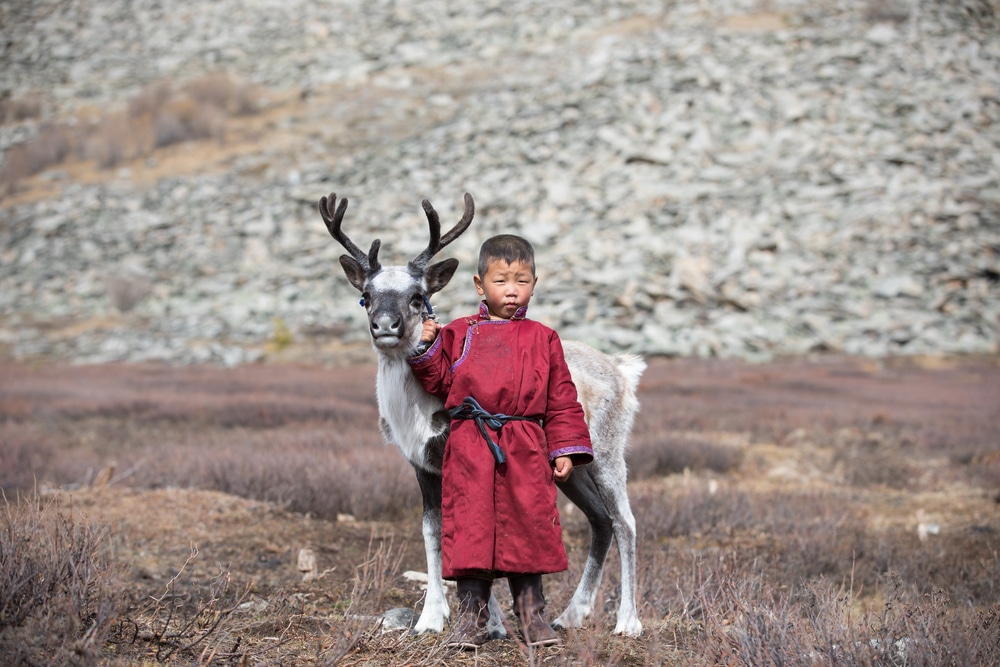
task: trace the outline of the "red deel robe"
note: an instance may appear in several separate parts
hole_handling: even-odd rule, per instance
[[[527,308],[520,309],[511,320],[490,320],[484,302],[478,316],[461,318],[442,328],[432,346],[424,353],[409,360],[414,373],[427,391],[442,398],[449,410],[471,395],[488,413],[536,417],[542,421],[510,421],[498,432],[486,430],[507,456],[506,462],[498,465],[473,420],[453,419],[443,459],[442,535],[443,576],[449,580],[491,572],[495,576],[559,572],[568,568],[557,507],[552,462],[558,456],[571,456],[575,465],[591,462],[593,455],[589,433],[558,335],[552,329],[524,317]]]

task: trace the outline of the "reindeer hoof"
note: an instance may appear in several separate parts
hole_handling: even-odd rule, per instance
[[[581,609],[572,604],[558,617],[551,623],[552,627],[556,629],[563,629],[578,628],[582,627],[584,619],[591,614],[589,610]]]
[[[614,630],[614,634],[622,635],[630,637],[639,637],[642,632],[642,623],[636,618],[625,621],[619,621]]]
[[[412,628],[411,634],[418,635],[428,633],[438,634],[442,632],[444,627],[444,619],[442,619],[436,624],[418,621]]]

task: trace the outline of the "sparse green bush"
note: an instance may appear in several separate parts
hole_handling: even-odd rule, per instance
[[[283,318],[278,317],[274,319],[274,332],[272,338],[269,342],[271,347],[276,351],[284,350],[293,343],[293,337],[292,332]]]

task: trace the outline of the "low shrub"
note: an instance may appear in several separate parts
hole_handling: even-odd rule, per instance
[[[11,665],[61,664],[70,665],[97,665],[103,645],[123,605],[122,569],[107,556],[108,532],[106,528],[81,522],[35,497],[12,503],[5,498],[0,511],[0,663]]]
[[[633,443],[629,452],[629,479],[636,480],[679,473],[686,471],[708,471],[723,473],[737,469],[743,461],[743,453],[742,449],[713,441],[707,438],[680,434],[656,434],[640,429],[633,437]]]

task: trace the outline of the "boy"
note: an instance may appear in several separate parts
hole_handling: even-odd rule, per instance
[[[511,234],[489,238],[481,247],[475,285],[482,300],[478,315],[458,319],[444,327],[432,320],[425,321],[421,347],[409,361],[416,377],[427,391],[442,398],[453,419],[443,461],[442,528],[443,577],[457,580],[459,607],[453,646],[473,649],[487,642],[488,601],[493,578],[507,577],[520,632],[527,643],[538,646],[560,643],[557,635],[545,620],[541,574],[564,571],[568,567],[556,505],[556,481],[566,481],[574,465],[588,463],[594,458],[589,433],[558,335],[552,329],[524,317],[537,280],[532,247],[527,240]]]

